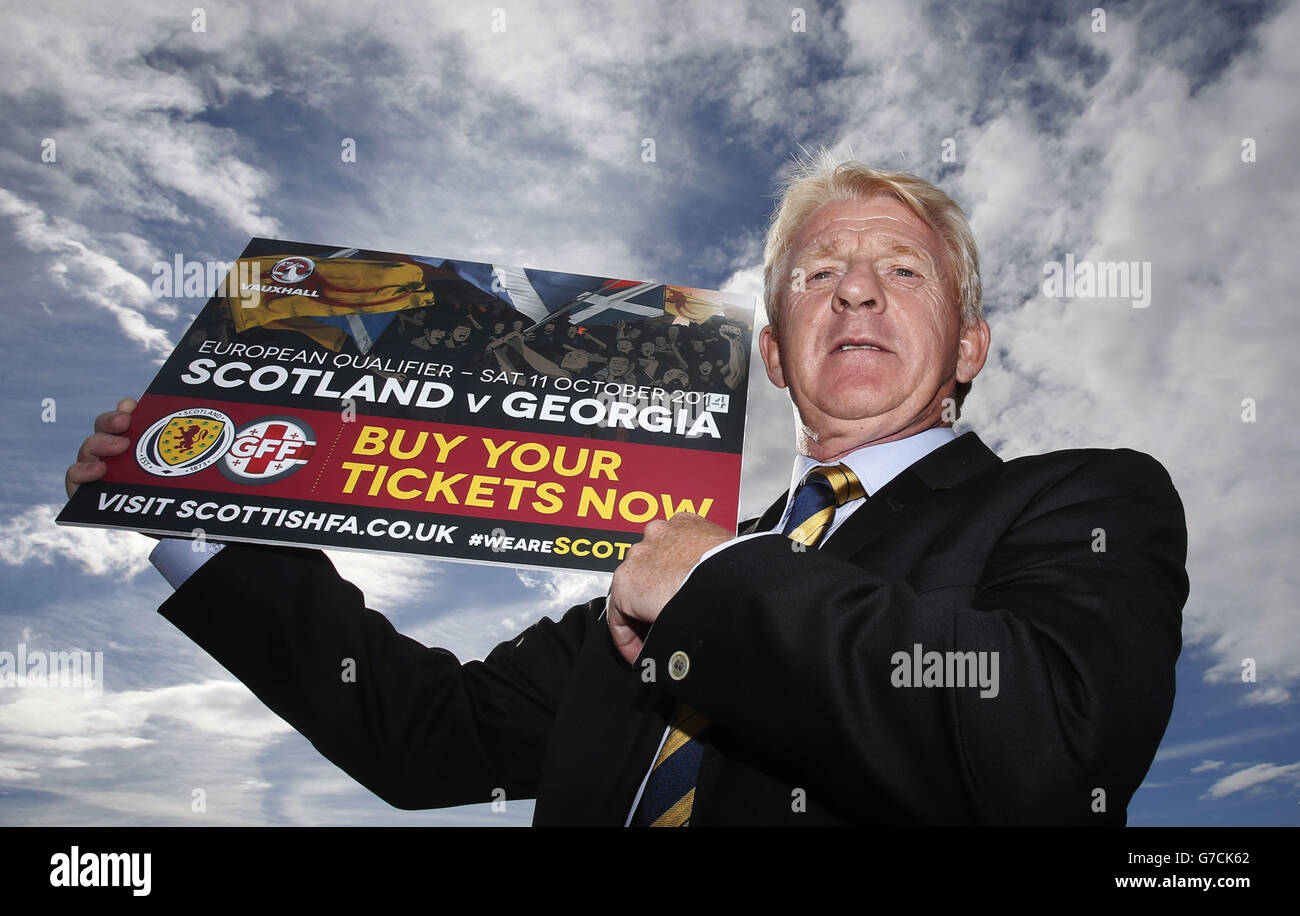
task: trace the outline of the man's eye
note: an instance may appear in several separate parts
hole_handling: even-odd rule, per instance
[[[901,266],[898,266],[892,269],[892,272],[899,276],[913,278],[918,276],[915,271],[909,268]]]
[[[831,275],[831,271],[827,269],[822,269],[814,272],[809,275],[809,279],[829,278]]]

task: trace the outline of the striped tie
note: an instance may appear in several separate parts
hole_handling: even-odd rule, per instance
[[[826,531],[831,525],[836,509],[853,500],[865,497],[865,489],[853,471],[844,464],[812,468],[796,492],[791,512],[783,531],[789,538],[807,546],[817,546]]]
[[[630,826],[689,826],[703,746],[697,738],[709,723],[708,718],[681,703],[673,720],[673,726],[656,759]],[[866,497],[865,489],[853,471],[843,464],[813,468],[796,492],[790,516],[782,533],[801,544],[815,548],[831,524],[836,508],[852,500]]]
[[[672,827],[689,826],[694,801],[695,785],[704,747],[696,738],[709,723],[708,719],[683,703],[678,709],[673,721],[673,726],[658,755],[631,823],[635,827]]]

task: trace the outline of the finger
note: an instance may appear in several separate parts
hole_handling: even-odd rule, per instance
[[[632,626],[632,622],[619,611],[612,595],[607,599],[606,610],[607,624],[612,643],[623,659],[630,664],[634,663],[643,645],[643,639],[637,629]]]
[[[119,434],[123,433],[130,427],[132,416],[130,412],[115,410],[103,413],[95,419],[94,430],[98,433]]]
[[[78,463],[70,466],[65,474],[65,490],[70,498],[79,485],[97,480],[103,477],[107,470],[107,465],[102,461]]]
[[[95,433],[83,441],[77,457],[77,462],[94,462],[101,458],[119,455],[125,451],[131,442],[128,438],[107,433]]]

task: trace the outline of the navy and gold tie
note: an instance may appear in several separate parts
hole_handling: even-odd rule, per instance
[[[674,717],[672,729],[658,754],[630,826],[689,826],[703,746],[697,738],[709,723],[708,719],[685,704],[680,704]],[[865,489],[853,471],[843,464],[822,466],[810,470],[796,492],[790,515],[781,532],[806,547],[817,547],[833,521],[835,510],[849,502],[866,496]]]
[[[810,547],[816,547],[832,523],[836,509],[851,501],[865,496],[865,489],[853,471],[844,464],[833,466],[820,466],[809,471],[796,493],[790,515],[782,532],[797,542]]]

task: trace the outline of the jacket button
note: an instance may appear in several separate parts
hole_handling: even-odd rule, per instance
[[[680,681],[685,677],[689,670],[690,662],[689,657],[686,652],[680,650],[675,652],[670,656],[669,663],[669,675],[674,680]]]

